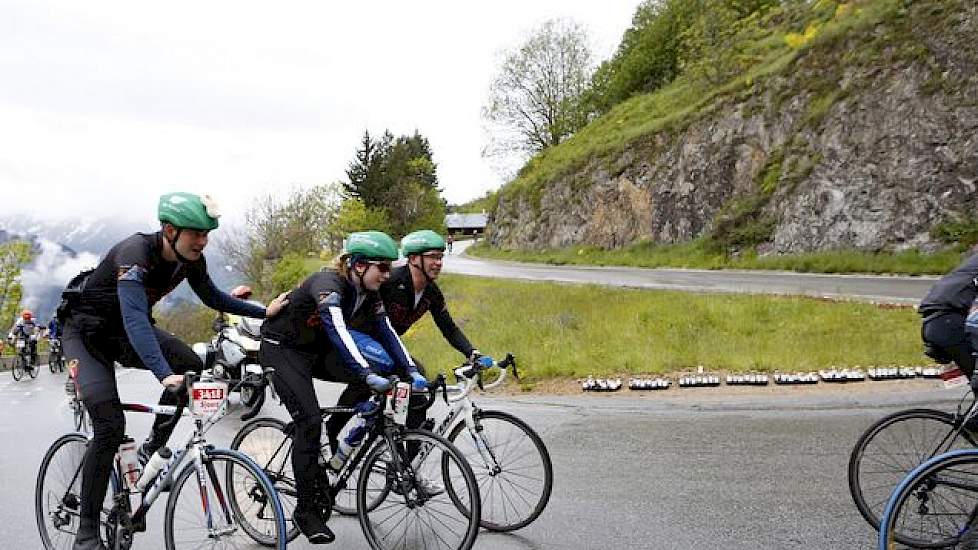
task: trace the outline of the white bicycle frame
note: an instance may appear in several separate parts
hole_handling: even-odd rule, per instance
[[[230,413],[229,400],[232,394],[231,388],[227,388],[223,399],[217,407],[217,411],[207,416],[194,411],[192,405],[184,408],[182,416],[193,416],[195,425],[194,430],[187,439],[182,450],[178,450],[157,473],[150,486],[143,491],[137,507],[130,511],[130,518],[137,520],[142,519],[163,491],[163,487],[168,483],[172,485],[184,462],[188,457],[192,462],[202,494],[209,494],[210,484],[203,460],[204,448],[207,444],[204,434],[219,421]],[[124,410],[128,411],[172,416],[176,414],[178,406],[168,405],[123,404]],[[222,530],[215,529],[212,517],[214,509],[205,499],[204,506],[211,537],[217,537],[231,533],[236,529],[232,515],[227,516],[228,526]],[[134,494],[119,472],[114,469],[112,479],[114,493],[127,492]],[[119,463],[118,451],[114,462]]]
[[[445,419],[434,428],[433,432],[437,435],[446,437],[460,417],[465,424],[468,432],[472,438],[483,460],[485,468],[492,474],[498,473],[499,467],[494,455],[488,447],[477,426],[474,412],[478,409],[468,395],[478,386],[479,373],[474,373],[470,378],[464,374],[472,367],[465,365],[454,371],[459,384],[447,386],[449,411]],[[482,389],[488,391],[502,384],[507,376],[508,369],[502,368],[498,378],[492,383],[483,385]],[[424,459],[427,453],[424,449],[411,463],[416,468]],[[494,361],[493,368],[498,368],[498,363]]]

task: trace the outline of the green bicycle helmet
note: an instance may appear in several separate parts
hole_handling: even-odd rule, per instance
[[[444,240],[437,232],[430,230],[420,230],[411,233],[403,237],[401,241],[401,249],[402,253],[405,257],[410,255],[419,254],[432,250],[438,250],[443,251],[447,248]]]
[[[218,214],[216,204],[208,195],[202,197],[195,194],[183,192],[176,192],[162,195],[159,200],[158,213],[158,220],[163,223],[169,223],[179,229],[191,229],[203,231],[210,231],[218,227]]]
[[[398,252],[397,247],[393,239],[386,234],[380,231],[364,231],[350,234],[346,240],[344,247],[344,253],[348,254],[353,257],[360,257],[370,260],[380,260],[393,261],[398,259]]]

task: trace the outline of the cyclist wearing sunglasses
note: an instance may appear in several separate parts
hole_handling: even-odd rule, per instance
[[[392,325],[399,334],[403,334],[429,311],[447,342],[472,362],[482,356],[473,346],[449,314],[444,296],[436,283],[442,268],[446,244],[445,240],[437,233],[431,230],[421,230],[406,235],[401,241],[401,253],[407,260],[407,265],[394,269],[389,280],[382,285],[380,292]],[[416,412],[423,416],[426,411],[420,410]],[[422,373],[423,368],[415,361]]]
[[[282,314],[262,325],[261,363],[277,369],[272,381],[296,425],[292,461],[296,479],[297,503],[293,518],[298,528],[314,544],[330,543],[336,538],[326,524],[331,512],[323,483],[327,476],[321,475],[318,459],[322,427],[320,409],[312,378],[349,384],[338,402],[339,406],[356,406],[368,399],[371,391],[389,390],[388,376],[395,373],[411,377],[416,388],[424,387],[428,383],[418,372],[410,356],[389,321],[378,291],[390,275],[392,261],[399,257],[394,239],[379,231],[351,233],[333,269],[319,271],[310,276],[289,293],[289,302]],[[351,415],[332,415],[328,426],[331,448],[336,452],[339,434]]]

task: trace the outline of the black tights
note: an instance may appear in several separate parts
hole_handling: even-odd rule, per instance
[[[98,523],[113,465],[113,459],[124,437],[125,420],[121,404],[117,399],[92,404],[84,403],[92,422],[94,435],[87,448],[82,469],[82,478],[81,495],[89,495],[87,499],[82,496],[80,518],[86,518]]]

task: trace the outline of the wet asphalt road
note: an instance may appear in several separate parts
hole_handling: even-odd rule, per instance
[[[838,299],[845,298],[888,303],[917,304],[938,278],[931,277],[876,276],[868,275],[828,275],[773,271],[661,269],[533,264],[481,259],[461,255],[471,242],[464,241],[455,244],[453,254],[447,256],[444,272],[488,277],[621,286],[640,288],[705,292],[723,292],[802,295]]]
[[[542,435],[552,454],[556,481],[550,505],[538,522],[513,535],[481,533],[475,548],[508,550],[676,548],[776,549],[793,548],[835,550],[873,548],[874,535],[853,507],[846,486],[846,464],[850,448],[863,428],[891,410],[924,403],[951,409],[959,392],[934,389],[933,383],[867,383],[860,392],[847,387],[836,391],[772,388],[753,393],[724,389],[669,390],[663,393],[632,395],[515,396],[477,399],[483,407],[505,409],[529,421]],[[8,372],[0,372],[0,469],[2,540],[12,549],[40,548],[33,517],[33,486],[41,457],[48,444],[71,426],[63,390],[64,376],[43,372],[37,380],[14,382]],[[155,401],[158,387],[150,374],[142,371],[119,371],[120,386],[125,401]],[[333,548],[364,549],[366,545],[355,519],[337,518],[331,521],[340,538]],[[162,500],[150,520],[150,530],[137,538],[137,549],[161,548]],[[211,432],[210,442],[227,444],[241,422],[230,416]],[[128,433],[139,439],[146,433],[150,420],[147,415],[130,415]],[[339,386],[324,384],[319,388],[322,403],[335,399]],[[269,402],[263,414],[285,417],[284,408]],[[289,548],[313,548],[301,540]]]

